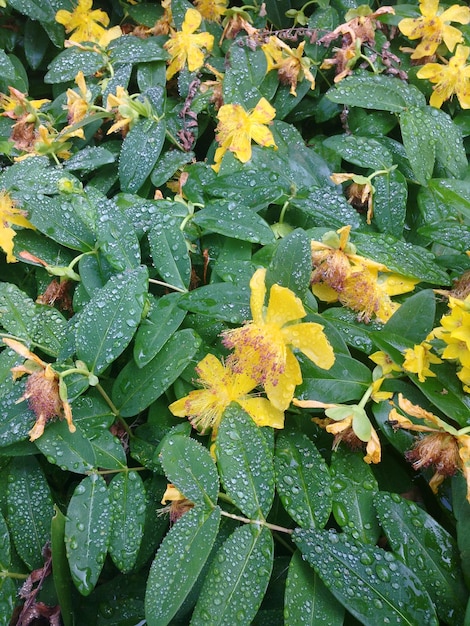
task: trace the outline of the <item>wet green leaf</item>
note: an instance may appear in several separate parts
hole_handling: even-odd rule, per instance
[[[229,283],[218,283],[203,286],[184,295],[179,302],[179,306],[192,312],[206,315],[208,319],[226,321],[236,324],[240,324],[250,318],[249,293],[248,286],[239,287]]]
[[[70,471],[75,473],[84,474],[93,469],[96,465],[96,457],[92,446],[88,438],[82,432],[78,427],[74,433],[70,433],[68,426],[65,421],[58,421],[48,425],[41,437],[35,441],[36,446],[46,457],[50,463],[57,464],[61,469]]]
[[[385,174],[374,177],[372,182],[375,189],[373,197],[373,208],[374,222],[378,227],[380,231],[390,234],[397,238],[402,237],[406,214],[406,210],[408,194],[406,179],[400,171],[393,170]]]
[[[383,331],[394,333],[398,336],[418,344],[424,341],[434,326],[434,322],[436,309],[436,300],[434,292],[429,289],[418,292],[407,298],[407,299],[387,322],[383,327]],[[412,318],[413,324],[409,323]]]
[[[274,236],[273,232],[265,220],[260,217],[257,213],[241,206],[232,206],[231,202],[218,201],[208,204],[201,210],[197,212],[192,222],[207,232],[212,232],[238,239],[266,245],[274,241]]]
[[[244,525],[236,529],[217,552],[207,575],[191,620],[191,624],[233,625],[243,625],[251,623],[259,608],[268,584],[273,562],[273,541],[271,533],[265,526]],[[223,586],[219,583],[223,580]]]
[[[330,516],[332,503],[331,498],[330,476],[327,465],[315,446],[303,433],[292,431],[282,431],[277,438],[274,461],[276,477],[276,487],[284,507],[291,517],[302,527],[310,527],[323,528]]]
[[[10,564],[11,558],[11,551],[9,530],[3,515],[0,514],[0,571],[4,571],[8,569]]]
[[[0,286],[0,323],[7,332],[17,337],[26,340],[32,338],[34,327],[34,321],[36,310],[36,306],[32,299],[30,298],[15,285],[3,282]]]
[[[127,192],[137,192],[142,186],[154,167],[160,155],[165,138],[166,126],[164,120],[156,121],[144,118],[137,121],[133,127],[129,132],[123,142],[119,162],[119,177],[122,191]]]
[[[70,571],[68,565],[64,540],[65,540],[65,527],[66,519],[58,507],[54,506],[54,515],[51,522],[51,543],[52,565],[52,574],[57,598],[61,608],[61,617],[65,626],[73,626],[74,620],[72,606],[72,596]]]
[[[347,534],[338,534],[334,531],[327,531],[296,529],[292,537],[304,557],[312,566],[334,596],[365,626],[377,626],[377,622],[386,623],[398,623],[408,626],[419,624],[437,626],[438,622],[433,605],[424,585],[415,574],[390,552],[356,541]]]
[[[202,568],[208,557],[218,531],[220,520],[220,509],[217,507],[210,512],[200,507],[195,507],[183,515],[175,524],[162,542],[151,567],[146,588],[145,603],[145,617],[149,626],[164,626],[171,621],[196,581]]]
[[[286,582],[285,601],[285,618],[287,623],[309,626],[317,626],[321,624],[331,626],[342,626],[344,618],[344,608],[332,594],[309,564],[303,560],[300,552],[296,550],[290,563]]]
[[[171,483],[175,485],[184,496],[196,504],[212,508],[217,501],[219,489],[219,481],[216,467],[213,459],[207,449],[198,442],[186,436],[178,434],[169,434],[165,439],[160,452],[160,461],[167,477]]]
[[[37,460],[33,457],[20,457],[12,461],[9,469],[7,498],[8,506],[8,519],[12,537],[17,553],[31,570],[41,567],[43,563],[42,551],[44,546],[50,539],[50,521],[53,514],[53,502],[47,480]]]
[[[103,566],[108,547],[111,516],[111,508],[108,490],[104,480],[99,474],[91,474],[80,482],[75,489],[68,506],[65,527],[65,542],[68,560],[73,582],[81,594],[86,596],[90,594],[95,586]]]
[[[154,265],[158,271],[163,281],[179,290],[187,291],[190,282],[191,274],[191,262],[189,256],[188,248],[185,237],[180,228],[180,220],[177,218],[167,219],[152,226],[148,233],[148,237]]]
[[[252,518],[267,516],[272,505],[274,494],[274,472],[272,452],[262,432],[249,415],[238,405],[232,403],[225,411],[218,431],[216,443],[216,456],[221,480],[227,494],[245,516]]]
[[[151,38],[143,39],[130,35],[125,35],[113,40],[108,47],[112,63],[127,63],[130,61],[136,63],[167,60],[168,54],[161,46],[156,38]]]
[[[419,578],[425,587],[434,603],[439,617],[447,623],[463,623],[468,594],[464,584],[456,542],[446,530],[431,516],[413,502],[406,500],[395,494],[378,492],[374,500],[380,521],[392,549]]]
[[[266,275],[266,283],[268,287],[275,283],[291,290],[299,297],[303,298],[310,284],[311,272],[311,259],[310,240],[306,233],[301,229],[297,229],[279,241],[274,253]]]
[[[425,109],[421,107],[410,107],[409,109],[402,112],[400,116],[400,127],[404,146],[410,163],[417,181],[424,186],[432,176],[436,155],[436,140],[432,133],[423,131],[429,124],[430,121]]]
[[[363,137],[350,134],[336,135],[328,138],[324,141],[324,145],[328,148],[338,153],[342,159],[348,162],[359,166],[363,168],[369,168],[373,170],[377,170],[390,168],[393,164],[392,154],[377,140],[369,137]]]
[[[18,591],[12,579],[7,577],[0,577],[0,618],[6,625],[10,621],[16,602]]]
[[[77,47],[72,47],[65,50],[57,55],[51,62],[48,67],[48,71],[44,78],[44,83],[60,83],[74,80],[79,71],[83,72],[84,76],[90,76],[94,74],[106,64],[107,58],[105,54],[88,50],[81,50]]]

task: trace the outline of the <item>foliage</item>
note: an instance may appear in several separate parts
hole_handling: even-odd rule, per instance
[[[464,5],[441,5],[435,0],[361,4],[353,0],[271,0],[248,7],[222,0],[104,1],[93,7],[91,0],[2,0],[0,19],[0,337],[0,623],[108,626],[183,624],[468,624],[470,485],[470,176],[469,164],[470,10]]]

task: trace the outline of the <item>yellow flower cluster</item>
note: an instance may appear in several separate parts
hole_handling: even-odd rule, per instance
[[[462,45],[464,38],[462,33],[458,28],[451,26],[450,21],[468,25],[470,21],[470,8],[459,5],[454,5],[443,11],[439,5],[439,0],[421,0],[420,5],[421,16],[417,18],[404,18],[398,25],[401,32],[411,40],[421,39],[421,43],[412,51],[411,58],[416,60],[432,57],[437,53],[442,42],[450,52],[456,51],[454,56],[447,60],[441,57],[443,64],[431,62],[424,65],[417,73],[418,78],[426,79],[435,84],[430,101],[431,106],[440,108],[444,102],[456,94],[462,109],[470,108],[470,66],[466,62],[470,52],[470,48]]]
[[[92,0],[78,0],[77,5],[72,12],[62,9],[57,12],[55,17],[56,21],[64,26],[67,34],[72,33],[69,40],[76,43],[87,42],[94,42],[105,48],[112,40],[121,36],[122,32],[120,27],[116,26],[108,30],[106,28],[109,24],[109,16],[101,9],[92,10]]]
[[[449,303],[450,313],[441,318],[441,326],[433,330],[433,335],[437,338],[445,342],[446,346],[442,353],[442,358],[447,360],[456,361],[460,369],[457,374],[463,385],[464,390],[470,394],[470,295],[463,300],[450,296]]]
[[[195,428],[203,433],[210,429],[214,438],[225,410],[231,402],[237,403],[251,416],[257,425],[284,428],[284,412],[289,406],[293,398],[295,387],[302,382],[301,369],[292,349],[297,349],[321,368],[330,369],[335,361],[334,352],[323,331],[323,325],[311,322],[298,322],[307,315],[300,299],[289,289],[276,284],[271,287],[267,306],[265,306],[266,290],[265,280],[266,269],[258,269],[250,280],[252,320],[242,327],[227,331],[223,335],[223,344],[233,351],[224,364],[210,353],[197,365],[198,381],[204,389],[195,390],[170,405],[170,411],[176,416],[189,418]],[[259,386],[264,388],[267,398],[249,394]]]

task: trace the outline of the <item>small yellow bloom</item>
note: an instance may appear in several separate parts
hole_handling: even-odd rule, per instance
[[[303,381],[299,364],[291,348],[299,350],[318,366],[324,369],[331,369],[335,359],[334,352],[323,331],[323,326],[316,323],[294,323],[306,316],[302,301],[289,289],[275,284],[271,287],[267,308],[264,307],[266,292],[265,280],[266,269],[258,269],[250,280],[252,321],[239,328],[227,331],[223,335],[224,346],[235,350],[229,361],[234,370],[247,373],[259,383],[263,385],[269,399],[275,407],[282,411],[288,407],[293,397],[295,387]]]
[[[204,63],[205,54],[203,50],[211,51],[214,43],[214,36],[206,32],[194,34],[196,30],[200,27],[202,20],[201,14],[195,9],[191,8],[186,11],[185,17],[181,31],[173,32],[169,41],[164,44],[165,48],[171,56],[171,60],[167,70],[166,77],[169,81],[175,74],[183,69],[187,64],[189,72],[193,72],[201,68]]]
[[[417,374],[419,382],[425,382],[426,377],[434,377],[437,375],[428,367],[432,364],[437,364],[442,363],[441,359],[430,352],[432,345],[426,342],[422,342],[421,344],[416,345],[412,348],[405,350],[404,355],[405,359],[402,366],[404,370]]]
[[[79,93],[69,88],[66,93],[67,97],[67,102],[65,107],[68,111],[67,119],[69,125],[73,125],[85,118],[89,111],[92,103],[92,96],[91,91],[87,88],[84,75],[82,71],[79,71],[75,78],[75,82],[79,89]]]
[[[99,9],[92,10],[92,0],[78,0],[78,4],[72,12],[65,10],[59,10],[55,17],[56,21],[64,26],[67,34],[74,33],[70,36],[69,40],[77,43],[86,42],[94,42],[106,48],[110,41],[121,36],[122,32],[119,26],[115,26],[109,30],[105,29],[109,24],[109,17],[105,12]]]
[[[6,191],[2,190],[0,193],[0,246],[6,254],[6,259],[9,264],[18,261],[13,254],[13,239],[16,235],[15,230],[10,225],[14,225],[30,229],[36,229],[26,218],[26,212],[15,207],[15,202]]]
[[[239,160],[244,163],[251,159],[252,152],[251,141],[253,140],[261,146],[277,148],[272,133],[267,127],[275,117],[276,111],[265,98],[261,98],[253,111],[247,112],[240,104],[226,104],[219,109],[218,114],[219,123],[216,130],[216,138],[220,147],[215,151],[213,170],[218,171],[224,154],[228,150],[234,153]]]
[[[61,384],[60,375],[53,369],[51,365],[43,361],[18,341],[7,338],[2,339],[5,344],[26,359],[23,365],[13,367],[11,371],[15,380],[27,373],[29,377],[26,385],[25,393],[18,401],[28,400],[29,407],[36,416],[36,422],[29,434],[31,442],[37,439],[43,434],[46,423],[55,417],[65,417],[70,433],[75,432],[76,428],[72,420],[72,413],[70,405],[67,400],[65,385]]]
[[[440,418],[419,406],[412,403],[399,394],[398,402],[400,409],[423,423],[415,423],[401,414],[394,408],[390,411],[389,420],[393,427],[419,432],[428,433],[425,437],[417,441],[413,449],[406,454],[406,458],[411,461],[415,470],[433,465],[436,471],[430,482],[431,489],[436,493],[439,486],[447,476],[452,476],[460,469],[463,473],[467,483],[467,499],[470,503],[470,436],[466,434],[467,428],[458,430],[453,427]]]
[[[221,19],[224,15],[227,8],[228,0],[195,0],[194,4],[196,8],[205,20],[220,23]]]
[[[270,36],[268,43],[262,45],[268,64],[268,72],[274,69],[277,70],[281,82],[290,86],[290,93],[296,97],[296,88],[299,78],[305,77],[311,83],[311,89],[315,89],[315,78],[310,69],[311,62],[309,58],[303,56],[305,44],[305,40],[300,44],[297,49],[292,49],[280,39],[275,36]]]
[[[158,511],[159,516],[168,513],[170,518],[170,523],[173,524],[189,510],[194,507],[194,503],[188,499],[172,484],[166,484],[168,485],[160,503],[166,506]]]
[[[65,159],[70,158],[71,154],[69,150],[71,143],[69,139],[76,136],[81,137],[82,135],[81,128],[73,132],[69,132],[66,127],[62,132],[58,133],[54,128],[40,125],[37,130],[35,140],[32,146],[28,148],[27,153],[19,157],[15,157],[15,161],[20,161],[32,156],[44,156],[48,155],[53,157],[57,162],[58,158]]]
[[[107,134],[120,131],[125,135],[139,118],[142,111],[139,103],[134,100],[122,86],[116,86],[116,95],[112,94],[108,94],[106,110],[115,113],[115,123],[111,126],[107,132]]]
[[[284,428],[284,416],[283,411],[276,408],[265,398],[257,397],[252,397],[248,394],[259,384],[245,371],[235,372],[228,366],[223,365],[214,355],[208,354],[197,366],[196,370],[199,376],[198,381],[204,388],[199,390],[193,390],[186,396],[171,404],[169,408],[174,415],[180,417],[188,417],[193,427],[203,434],[212,428],[212,436],[215,437],[224,412],[231,402],[239,404],[252,418],[258,426],[270,426],[274,428]]]
[[[430,100],[430,105],[440,109],[444,101],[451,99],[455,93],[463,110],[470,108],[470,66],[466,62],[470,52],[470,48],[459,44],[456,49],[456,53],[445,66],[437,63],[429,63],[423,66],[417,73],[417,78],[426,79],[435,84]]]
[[[10,97],[0,92],[0,109],[4,109],[2,115],[17,120],[29,115],[30,117],[29,121],[35,121],[37,118],[36,112],[45,104],[51,101],[47,99],[33,100],[28,100],[25,94],[14,88],[9,86]]]
[[[382,351],[378,351],[368,356],[370,357],[368,358],[381,367],[383,377],[395,372],[401,372],[402,368],[398,365],[393,362],[389,355]]]
[[[402,33],[411,40],[423,39],[411,56],[412,60],[434,55],[442,40],[451,53],[457,44],[463,42],[463,36],[460,30],[448,24],[452,21],[467,25],[470,21],[470,8],[459,5],[453,5],[445,11],[439,8],[439,0],[421,0],[420,5],[421,18],[405,18],[399,22],[398,27]]]
[[[379,463],[381,459],[381,447],[379,438],[368,417],[362,405],[346,405],[320,402],[313,400],[302,400],[294,399],[292,403],[302,408],[324,408],[327,419],[312,418],[313,421],[330,433],[335,435],[332,449],[336,450],[339,444],[343,441],[353,449],[360,448],[366,442],[366,455],[363,460],[367,463]],[[373,384],[368,392],[372,392]]]
[[[312,276],[312,291],[317,298],[329,302],[338,302],[359,313],[359,319],[368,322],[373,316],[385,323],[400,305],[391,301],[390,296],[412,291],[418,280],[394,274],[384,265],[356,254],[356,248],[349,240],[350,226],[340,228],[337,232],[329,232],[324,235],[322,242],[312,241],[311,245],[314,270]]]

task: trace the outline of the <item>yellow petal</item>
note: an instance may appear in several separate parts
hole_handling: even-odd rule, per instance
[[[366,450],[367,453],[363,460],[368,464],[373,463],[375,464],[380,462],[381,458],[381,448],[380,441],[378,437],[377,433],[373,427],[371,430],[371,437],[367,443]]]
[[[221,362],[214,355],[209,353],[197,364],[196,370],[201,381],[209,386],[220,384],[223,379],[225,374],[225,370]]]
[[[326,336],[323,331],[323,326],[315,323],[305,323],[288,326],[283,328],[282,333],[287,343],[298,349],[302,352],[319,367],[329,370],[335,362],[335,357],[334,352]]]
[[[463,41],[463,36],[460,30],[450,25],[446,25],[443,29],[442,36],[443,40],[449,51],[453,51],[456,45]]]
[[[266,272],[266,268],[259,268],[253,275],[250,281],[251,296],[250,297],[250,305],[253,322],[258,325],[262,325],[264,320],[263,315],[263,311],[266,292],[265,280]]]
[[[295,389],[302,381],[302,377],[300,367],[297,360],[290,350],[286,350],[286,366],[283,374],[279,376],[277,384],[273,385],[269,380],[265,384],[265,390],[269,400],[274,406],[281,411],[287,410],[293,398]]]
[[[191,8],[186,11],[184,21],[182,25],[182,31],[186,33],[194,33],[199,27],[202,21],[202,16],[195,8]]]
[[[470,21],[470,8],[463,6],[455,4],[450,7],[443,12],[439,17],[444,22],[457,22],[461,24],[468,24]]]
[[[290,289],[275,284],[271,287],[269,301],[266,314],[266,323],[275,325],[282,328],[286,323],[303,318],[306,314],[305,310],[301,301]]]
[[[268,426],[279,429],[284,428],[284,412],[276,408],[265,398],[249,398],[237,401],[242,407],[252,418],[258,426]]]

